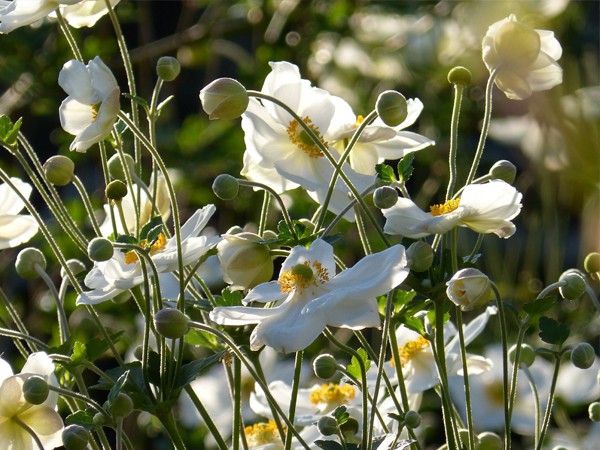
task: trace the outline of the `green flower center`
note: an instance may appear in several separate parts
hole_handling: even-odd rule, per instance
[[[314,141],[310,134],[301,126],[298,121],[292,120],[289,124],[287,129],[288,137],[293,144],[312,158],[318,158],[324,156],[319,146]],[[311,119],[307,116],[303,118],[304,124],[308,126],[309,129],[313,131],[323,146],[327,147],[328,144],[320,133],[318,127],[314,125]]]

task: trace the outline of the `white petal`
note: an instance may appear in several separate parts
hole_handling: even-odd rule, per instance
[[[0,197],[3,201],[0,205],[0,214],[15,215],[19,213],[25,206],[19,195],[6,183],[2,183],[0,186]],[[30,197],[32,190],[32,186],[28,183],[24,182],[18,178],[11,176],[10,181],[21,195],[26,198]]]
[[[61,12],[66,21],[74,28],[89,27],[93,27],[98,20],[108,12],[105,4],[105,0],[87,0],[80,3],[61,8]],[[113,7],[121,0],[111,0],[110,2]]]
[[[211,320],[220,325],[242,325],[258,323],[267,318],[272,316],[280,311],[277,307],[273,308],[261,308],[240,306],[238,307],[216,307],[209,315]]]
[[[77,135],[83,131],[94,122],[94,111],[91,104],[85,104],[78,101],[72,97],[67,97],[61,104],[59,108],[59,115],[62,128],[70,134]]]
[[[29,241],[38,231],[38,225],[36,221],[33,217],[25,215],[0,215],[0,249],[12,248]]]
[[[76,305],[86,304],[89,305],[93,305],[101,303],[110,300],[126,290],[127,289],[120,289],[110,286],[109,286],[104,289],[97,289],[90,291],[85,291],[78,295],[76,301]]]
[[[419,238],[427,236],[432,233],[421,228],[422,224],[425,223],[431,219],[431,215],[423,211],[414,203],[410,200],[405,198],[399,198],[396,204],[392,208],[382,210],[383,215],[387,218],[384,227],[385,233],[396,235],[400,235],[411,238]]]
[[[94,96],[90,73],[83,62],[76,60],[71,60],[64,64],[62,69],[59,74],[58,83],[68,95],[70,97],[84,104],[90,105],[94,103],[92,100]]]
[[[195,211],[195,212],[186,222],[181,228],[181,236],[182,240],[191,237],[196,237],[204,228],[216,210],[214,205],[210,204],[202,208]],[[173,238],[169,240],[169,245],[175,245],[175,240]]]
[[[104,101],[115,89],[119,89],[115,78],[111,71],[99,57],[95,57],[93,60],[89,61],[87,68],[89,72],[91,81],[91,85],[94,91],[93,103]]]
[[[379,156],[385,159],[399,159],[412,152],[418,151],[435,144],[435,141],[416,133],[401,131],[403,132],[398,132],[394,138],[384,142],[380,142],[376,144],[377,151]]]
[[[251,289],[247,295],[242,301],[245,304],[252,302],[268,303],[269,302],[277,302],[285,298],[288,295],[281,291],[281,286],[275,281],[268,282],[262,283]]]

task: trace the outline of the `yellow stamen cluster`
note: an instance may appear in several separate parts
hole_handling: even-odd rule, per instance
[[[296,120],[292,120],[289,124],[287,130],[290,141],[309,156],[313,158],[318,158],[324,156],[322,151],[312,138]],[[308,116],[303,118],[303,122],[312,130],[324,147],[328,147],[328,144],[320,133],[318,127],[314,125],[311,119]]]
[[[263,445],[281,442],[280,441],[279,433],[275,422],[271,419],[266,423],[259,423],[245,427],[244,431],[249,448],[254,448]]]
[[[101,103],[99,103],[91,105],[92,109],[92,120],[95,121],[96,121],[98,116],[99,110]]]
[[[452,212],[458,208],[460,202],[460,198],[455,198],[457,199],[452,199],[443,204],[438,204],[430,206],[430,214],[433,216],[438,216]]]
[[[150,254],[152,255],[162,250],[166,245],[167,240],[164,234],[160,233],[156,240],[150,247]],[[135,251],[131,250],[125,254],[124,260],[126,264],[130,264],[138,261],[138,256]],[[148,248],[148,241],[144,239],[145,240],[140,241],[139,246],[145,249]]]
[[[364,121],[364,117],[362,115],[358,115],[354,125],[354,128],[358,128]]]
[[[355,390],[353,386],[349,385],[341,385],[334,383],[325,383],[311,392],[310,397],[310,402],[316,405],[322,404],[337,405],[346,404],[355,397]]]
[[[399,355],[402,367],[414,356],[414,355],[427,348],[431,345],[429,341],[420,335],[417,339],[408,342],[403,346],[399,348]],[[396,365],[393,357],[391,361],[392,367]]]
[[[289,293],[296,291],[301,291],[311,285],[319,285],[329,280],[329,275],[327,269],[323,268],[321,263],[317,261],[312,262],[308,261],[304,261],[302,264],[308,270],[299,270],[296,266],[283,272],[278,281],[281,287],[282,292]]]

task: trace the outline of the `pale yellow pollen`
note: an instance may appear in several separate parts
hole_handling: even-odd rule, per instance
[[[99,103],[91,105],[92,109],[92,120],[95,121],[96,121],[98,116],[99,110],[101,103]]]
[[[443,204],[438,204],[430,206],[430,214],[433,216],[438,216],[452,212],[458,208],[460,202],[460,198],[455,198],[457,199],[452,199]]]
[[[290,293],[294,291],[301,291],[311,285],[319,285],[329,280],[329,275],[327,269],[323,268],[321,263],[317,261],[312,262],[308,261],[304,261],[302,264],[312,270],[312,276],[307,276],[302,274],[302,271],[294,270],[294,267],[283,272],[278,280],[281,287],[282,292],[286,293]]]
[[[244,432],[246,437],[249,448],[259,447],[258,446],[280,442],[279,433],[275,421],[272,419],[265,423],[258,423],[244,428]]]
[[[310,402],[316,405],[322,404],[337,405],[346,404],[355,397],[355,390],[353,386],[347,385],[341,385],[334,383],[326,383],[315,389],[310,393]]]
[[[408,342],[401,347],[399,347],[399,355],[402,367],[414,357],[415,353],[416,354],[429,347],[430,347],[430,342],[422,336],[420,336],[416,339]],[[393,357],[390,362],[392,366],[396,365]]]
[[[166,238],[164,234],[160,233],[154,243],[150,247],[150,254],[152,255],[162,250],[166,245]],[[132,250],[125,253],[124,260],[125,264],[130,264],[138,261],[138,254]],[[146,250],[148,247],[148,242],[144,238],[138,245]]]
[[[287,130],[290,141],[309,156],[312,158],[318,158],[324,156],[322,151],[312,138],[296,120],[292,120],[289,124]],[[308,116],[303,118],[303,122],[311,129],[318,138],[322,145],[327,148],[328,144],[320,133],[318,127],[314,125],[311,119]]]
[[[364,117],[362,115],[358,115],[354,125],[354,128],[358,128],[364,121]]]

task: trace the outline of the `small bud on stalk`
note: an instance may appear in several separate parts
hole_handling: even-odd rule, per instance
[[[49,390],[48,384],[46,380],[40,376],[34,375],[28,378],[24,381],[23,388],[23,392],[25,400],[29,403],[33,405],[39,405],[43,403],[48,398]]]
[[[559,292],[562,297],[567,300],[575,300],[582,296],[585,292],[586,288],[586,282],[582,275],[575,270],[570,269],[564,272],[559,278],[559,282],[564,282],[566,285],[559,287]]]
[[[46,270],[46,261],[42,252],[36,248],[30,247],[22,250],[17,256],[15,264],[15,268],[19,276],[27,280],[31,280],[37,278],[39,275],[35,266],[39,266],[41,270]]]
[[[535,359],[536,355],[535,350],[530,345],[522,343],[521,345],[519,357],[519,364],[523,364],[528,367],[532,365]],[[514,365],[515,361],[516,351],[517,348],[515,343],[509,350],[509,358]]]
[[[119,201],[127,195],[128,190],[126,184],[119,180],[114,180],[108,184],[105,190],[105,194],[108,199],[115,201]]]
[[[313,369],[316,376],[321,379],[328,379],[334,376],[338,369],[337,363],[335,359],[332,355],[328,354],[322,354],[315,359],[313,363]]]
[[[596,357],[595,352],[593,346],[588,343],[584,342],[576,345],[573,349],[570,356],[572,364],[576,367],[582,369],[586,369],[590,368],[593,364]]]
[[[406,251],[407,263],[408,267],[415,272],[423,272],[427,270],[431,267],[434,257],[434,253],[431,245],[423,241],[416,241],[408,247]]]
[[[173,308],[166,308],[159,311],[154,317],[154,324],[158,332],[166,338],[177,339],[183,336],[188,332],[190,319],[183,313],[177,309]]]
[[[408,114],[408,107],[406,99],[400,92],[389,90],[380,94],[376,102],[375,108],[382,121],[388,126],[393,127],[400,125],[406,118]]]
[[[497,179],[502,180],[512,185],[516,177],[516,166],[509,161],[505,160],[501,160],[497,162],[490,168],[489,173],[492,179]]]
[[[470,71],[466,68],[461,66],[457,66],[450,70],[448,74],[448,82],[452,84],[464,86],[465,87],[470,85],[472,80],[472,76]]]
[[[133,409],[133,402],[131,398],[126,393],[121,392],[117,396],[115,400],[111,403],[110,408],[110,412],[114,417],[118,418],[122,418],[126,417],[130,414]]]
[[[590,275],[596,279],[600,278],[600,253],[592,252],[585,257],[584,263],[584,267],[585,271],[589,273]]]
[[[417,412],[412,410],[408,410],[410,411],[407,411],[404,417],[404,424],[405,424],[407,428],[413,429],[418,427],[421,423],[421,415]]]
[[[82,450],[86,449],[90,439],[90,435],[88,431],[83,427],[75,424],[71,424],[64,428],[62,434],[62,438],[63,444],[66,450]]]
[[[64,186],[70,183],[74,176],[74,162],[68,157],[61,155],[55,155],[46,160],[43,166],[44,172],[49,182],[57,186]]]
[[[338,424],[335,418],[328,416],[322,416],[318,421],[317,425],[319,432],[325,436],[329,436],[337,434],[339,429]]]
[[[600,402],[594,402],[589,405],[588,411],[590,420],[595,422],[599,422],[600,420]]]
[[[114,251],[112,242],[105,238],[101,237],[96,237],[91,240],[88,245],[87,249],[89,258],[93,261],[98,262],[106,261],[112,258]]]
[[[124,153],[123,155],[123,159],[117,154],[113,155],[108,161],[108,171],[111,177],[118,180],[125,180],[126,178],[123,168],[123,160],[126,166],[129,173],[133,173],[135,169],[135,162],[132,156],[128,154]]]
[[[382,186],[375,189],[373,196],[373,201],[375,206],[380,209],[386,209],[390,208],[396,204],[399,197],[397,190],[389,186]]]
[[[77,259],[70,259],[66,261],[68,269],[72,272],[73,275],[76,275],[86,270],[86,267],[84,263]],[[67,273],[63,267],[60,272],[61,276],[63,279],[67,278]]]
[[[213,191],[217,197],[223,200],[232,200],[237,197],[239,190],[239,183],[236,178],[230,175],[226,174],[221,174],[215,178],[212,187]]]
[[[181,66],[179,62],[176,58],[168,56],[163,56],[157,61],[156,70],[157,74],[162,80],[167,81],[172,81],[176,79],[180,72]]]
[[[229,78],[221,78],[212,82],[200,91],[200,98],[204,111],[209,115],[209,119],[234,119],[240,117],[246,110],[249,102],[249,98],[246,89],[236,80]]]
[[[492,432],[483,432],[478,435],[477,438],[479,442],[476,446],[477,450],[503,450],[503,439],[498,435]]]

